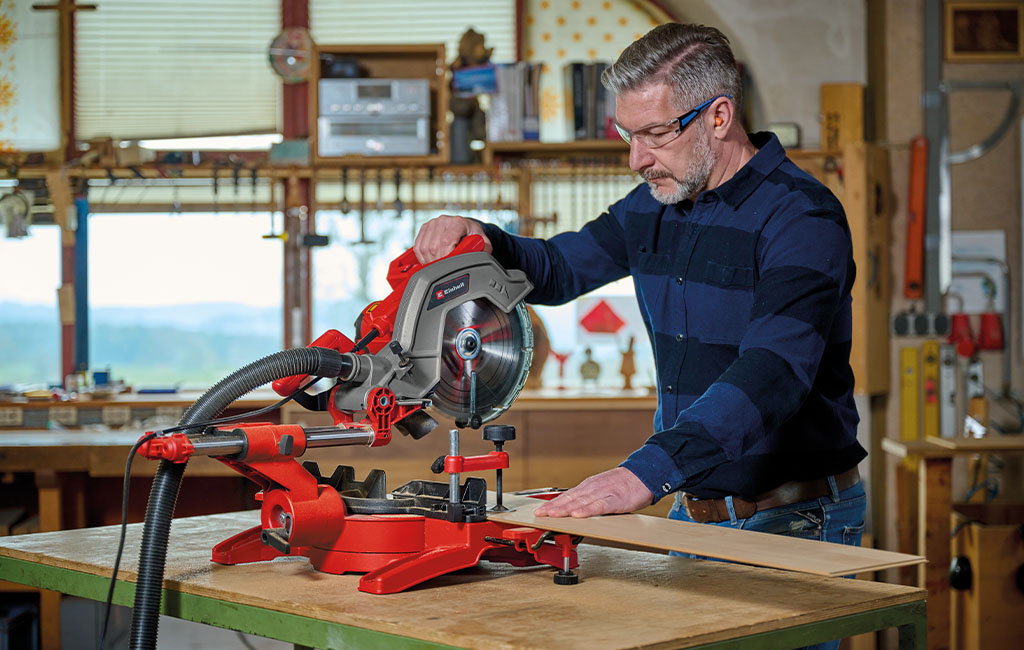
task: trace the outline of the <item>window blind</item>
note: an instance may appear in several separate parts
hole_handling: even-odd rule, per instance
[[[427,2],[412,0],[374,0],[370,2],[340,2],[336,0],[309,0],[311,34],[316,43],[328,45],[361,44],[376,44],[445,43],[446,57],[449,63],[456,57],[459,39],[470,26],[485,36],[487,47],[494,47],[492,62],[511,62],[515,60],[516,13],[514,0],[434,0]]]
[[[280,0],[178,0],[174,2],[139,2],[135,0],[97,0],[98,10],[76,13],[76,80],[75,84],[76,134],[80,140],[107,136],[124,139],[220,135],[277,131],[280,81],[268,64],[267,50],[272,39],[280,30]]]

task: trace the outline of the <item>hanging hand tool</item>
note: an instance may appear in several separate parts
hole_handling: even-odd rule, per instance
[[[339,209],[342,215],[347,214],[351,209],[349,201],[347,197],[348,179],[348,168],[344,166],[341,169],[341,176],[340,180],[341,188],[341,198],[339,206]]]
[[[360,238],[352,243],[366,245],[375,243],[374,241],[367,238],[366,231],[366,195],[365,191],[366,185],[366,169],[360,169],[359,186],[359,217]]]
[[[215,213],[219,211],[218,195],[219,191],[219,173],[222,162],[219,160],[214,160],[212,166],[211,176],[214,211]]]
[[[382,189],[383,185],[383,169],[378,169],[376,172],[376,179],[377,183],[376,194],[375,215],[378,219],[383,211],[383,193]]]
[[[258,172],[260,165],[257,161],[250,170],[251,207],[250,205],[251,213],[254,214],[257,212],[257,200],[258,178]]]
[[[393,203],[393,207],[396,213],[394,218],[399,219],[401,218],[404,207],[400,197],[401,185],[401,171],[400,167],[396,167],[394,171],[395,198]]]
[[[234,192],[234,210],[238,212],[238,207],[241,171],[244,166],[243,161],[233,157],[229,158],[232,168],[232,176]]]
[[[915,136],[911,142],[910,177],[908,189],[907,235],[906,250],[906,273],[904,289],[904,296],[910,300],[920,300],[923,296],[924,268],[924,248],[926,193],[928,142],[924,136]]]

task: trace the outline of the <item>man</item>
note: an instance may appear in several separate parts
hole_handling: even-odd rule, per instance
[[[580,230],[543,240],[514,237],[494,226],[444,214],[424,225],[413,247],[423,263],[447,254],[465,234],[483,234],[489,251],[506,267],[523,269],[536,287],[526,300],[541,304],[561,304],[607,283],[631,274],[656,360],[659,396],[654,435],[618,467],[591,477],[536,510],[536,515],[585,517],[638,510],[673,492],[677,501],[669,517],[859,545],[866,499],[855,467],[867,454],[856,440],[857,415],[849,360],[851,337],[851,287],[855,276],[848,225],[841,204],[827,189],[789,161],[777,139],[767,132],[748,136],[739,121],[741,83],[727,39],[717,29],[697,25],[666,24],[629,45],[601,81],[616,94],[616,126],[630,145],[630,167],[646,181]]]

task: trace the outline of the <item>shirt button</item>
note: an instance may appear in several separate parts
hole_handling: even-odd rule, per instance
[[[647,249],[646,250],[646,246],[639,246],[639,249],[638,249],[640,253],[645,253]]]
[[[685,338],[683,334],[682,333],[678,333],[675,338],[676,338],[677,341],[682,342],[684,339]]]
[[[663,491],[663,492],[668,493],[671,491],[671,487],[669,483],[667,482],[661,486]]]
[[[683,279],[682,277],[678,277],[677,276],[676,281],[678,285],[682,285],[683,283]]]
[[[673,390],[673,386],[669,385],[667,386],[666,387],[666,391],[668,394],[672,394],[674,389]]]

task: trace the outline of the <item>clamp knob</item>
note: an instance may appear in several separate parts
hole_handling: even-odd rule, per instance
[[[511,425],[488,425],[483,428],[483,439],[489,441],[496,443],[501,443],[515,439],[515,427]]]

